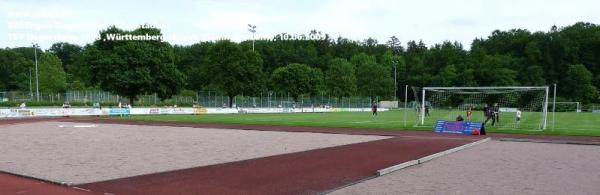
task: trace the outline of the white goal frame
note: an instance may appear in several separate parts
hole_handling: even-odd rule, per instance
[[[484,90],[489,89],[487,90],[500,89],[523,89],[528,90],[526,89],[537,90],[545,90],[545,96],[543,106],[543,117],[542,130],[546,129],[547,125],[548,108],[549,92],[549,86],[509,86],[493,87],[488,87],[422,87],[422,95],[420,119],[421,125],[424,125],[425,119],[426,91],[445,90],[461,89],[468,90]]]

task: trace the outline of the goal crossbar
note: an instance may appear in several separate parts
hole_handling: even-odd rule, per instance
[[[490,86],[486,86],[488,87],[423,87],[424,90],[448,90],[463,89],[472,90],[491,89],[546,89],[549,87],[547,86],[500,86],[496,87]]]

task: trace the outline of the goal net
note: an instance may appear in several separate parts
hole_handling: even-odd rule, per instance
[[[577,112],[577,113],[581,112],[580,102],[549,102],[550,105],[549,106],[553,111],[558,112]]]
[[[486,129],[527,130],[542,130],[546,128],[548,108],[548,95],[549,91],[547,86],[539,87],[435,87],[413,88],[416,102],[417,122],[418,126],[433,126],[437,120],[442,120],[455,121],[459,116],[466,121],[472,121],[485,123]],[[486,115],[485,110],[491,110]],[[520,113],[520,117],[516,116]]]

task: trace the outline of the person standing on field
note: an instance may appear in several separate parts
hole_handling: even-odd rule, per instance
[[[499,123],[499,118],[500,112],[498,103],[495,103],[493,109],[493,113],[495,118],[495,122],[498,123]]]
[[[469,121],[471,121],[471,117],[473,113],[472,110],[472,109],[470,106],[466,113],[467,119]]]
[[[496,125],[495,124],[495,118],[493,110],[493,107],[492,107],[488,105],[487,104],[484,108],[484,115],[486,119],[484,122],[484,124],[488,124],[487,123],[491,118],[492,122],[492,126]]]
[[[377,116],[378,115],[377,112],[377,104],[378,103],[374,102],[372,104],[372,115]]]
[[[519,124],[521,119],[522,111],[521,113],[520,109],[517,109],[516,114],[516,120],[517,124]]]

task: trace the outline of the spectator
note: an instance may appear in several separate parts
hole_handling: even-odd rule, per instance
[[[456,121],[462,121],[460,122],[464,121],[464,118],[460,115],[458,115],[456,119]]]
[[[71,107],[69,101],[65,101],[62,106],[62,108],[70,108]]]

